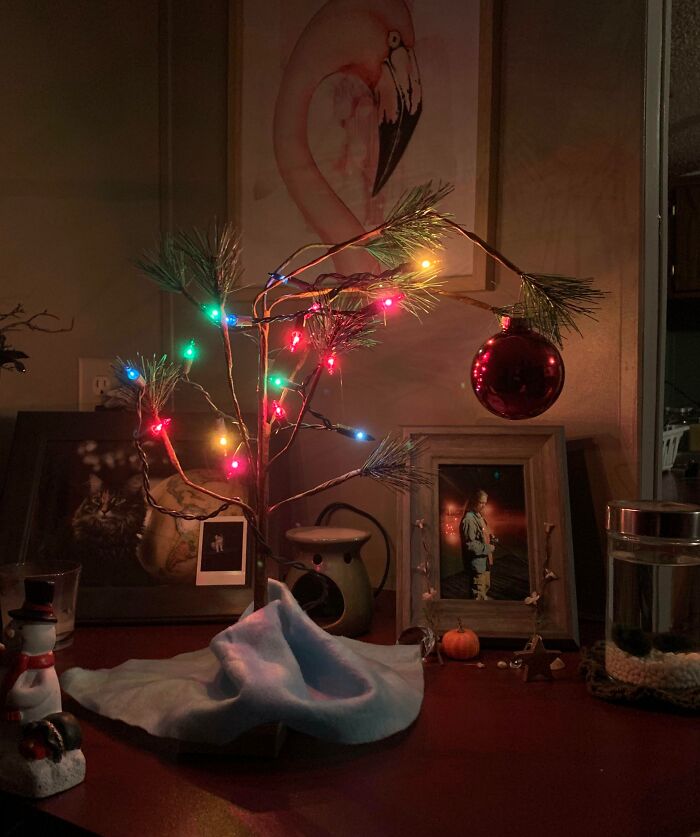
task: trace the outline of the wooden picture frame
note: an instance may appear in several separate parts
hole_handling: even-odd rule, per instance
[[[3,563],[18,563],[45,558],[78,558],[83,566],[78,597],[76,621],[80,623],[118,622],[122,623],[228,621],[243,612],[252,599],[251,572],[247,573],[245,586],[195,586],[200,522],[177,519],[148,508],[142,493],[140,465],[133,446],[135,414],[118,411],[85,412],[22,412],[18,414],[4,490],[0,502],[0,538]],[[245,485],[226,480],[220,465],[221,455],[212,444],[212,417],[205,413],[173,413],[170,433],[185,470],[200,469],[223,490],[245,496]],[[190,497],[185,486],[170,465],[159,442],[146,432],[142,440],[149,453],[151,488],[163,506],[196,513],[213,511],[219,503],[198,495]],[[109,514],[122,515],[123,527],[108,529],[87,515]],[[141,506],[144,514],[140,540],[135,546],[128,522],[137,529]],[[75,555],[78,526],[82,543],[92,544],[93,551],[83,548],[80,556]],[[86,505],[94,498],[102,507],[91,511]]]
[[[291,146],[294,132],[290,124],[275,149],[275,109],[285,73],[289,73],[294,46],[304,36],[304,50],[311,49],[307,37],[320,9],[334,0],[303,0],[299,3],[260,4],[252,0],[229,0],[228,129],[228,216],[243,233],[245,276],[256,283],[240,293],[253,297],[266,276],[301,243],[348,240],[352,232],[340,219],[347,210],[357,221],[355,232],[377,225],[405,191],[428,181],[453,183],[455,190],[440,206],[487,241],[494,242],[496,229],[500,55],[502,0],[441,0],[441,14],[436,14],[432,0],[415,0],[404,5],[415,32],[415,57],[421,77],[422,110],[399,163],[379,191],[372,195],[379,132],[378,94],[345,67],[320,74],[304,125],[313,172],[319,171],[326,183],[304,187],[303,196],[290,185],[284,162],[279,160],[279,147]],[[464,292],[492,289],[495,281],[494,263],[479,249],[461,241],[440,256],[440,274],[447,290]],[[332,229],[333,211],[327,204],[328,188],[341,202],[337,231]],[[334,264],[337,271],[351,273],[362,269],[361,254],[352,262]],[[363,56],[367,52],[358,12],[356,34]],[[338,45],[354,29],[339,21]],[[324,203],[320,222],[314,220],[314,206]],[[381,55],[377,60],[377,76],[381,67]],[[344,99],[350,114],[342,112]],[[325,9],[325,21],[333,16]],[[373,123],[372,107],[378,115]]]
[[[433,476],[432,486],[414,488],[399,500],[399,536],[397,554],[397,634],[412,625],[426,624],[424,595],[430,589],[436,591],[430,605],[439,634],[457,626],[458,620],[487,640],[500,643],[525,640],[535,631],[546,638],[572,645],[578,644],[578,631],[564,433],[561,427],[532,426],[518,427],[403,427],[404,437],[420,443],[410,463]],[[475,590],[467,586],[464,598],[445,598],[440,564],[445,560],[445,509],[439,506],[439,481],[442,469],[456,467],[459,474],[491,472],[492,483],[506,467],[522,473],[523,503],[527,549],[527,586],[512,600],[474,600]],[[543,592],[538,610],[519,596],[529,588],[531,592]],[[467,555],[463,532],[464,517],[460,511],[457,536],[462,555]],[[543,585],[545,565],[556,575],[556,579]],[[426,550],[427,546],[429,570],[428,578],[421,571],[426,559]],[[417,533],[419,520],[423,523],[422,538]],[[454,541],[455,528],[452,524],[448,529]],[[471,483],[488,492],[490,486]],[[545,524],[550,528],[548,547]]]

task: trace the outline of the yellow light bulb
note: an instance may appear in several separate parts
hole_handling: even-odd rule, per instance
[[[220,446],[225,447],[228,445],[228,438],[225,436],[221,436],[218,441]]]
[[[421,267],[424,269],[428,269],[431,265],[431,261],[427,259],[423,259],[421,263]]]

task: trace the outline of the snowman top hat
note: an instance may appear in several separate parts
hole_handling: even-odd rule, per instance
[[[54,582],[35,578],[26,578],[24,582],[25,592],[25,600],[21,608],[9,611],[10,618],[31,622],[42,622],[57,623],[52,604],[54,593]]]

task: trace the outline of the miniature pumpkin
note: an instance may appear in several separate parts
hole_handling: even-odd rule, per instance
[[[447,631],[442,638],[442,649],[447,656],[453,659],[462,660],[466,660],[474,657],[478,655],[480,650],[479,638],[473,630],[463,628],[461,620],[458,620],[458,628]]]

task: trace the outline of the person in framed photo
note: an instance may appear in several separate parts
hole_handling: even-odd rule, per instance
[[[464,514],[460,523],[460,534],[462,546],[462,555],[465,571],[469,580],[469,587],[472,592],[473,598],[479,600],[488,600],[491,570],[493,565],[496,540],[490,530],[483,514],[488,500],[488,494],[482,489],[477,489],[468,498]]]

